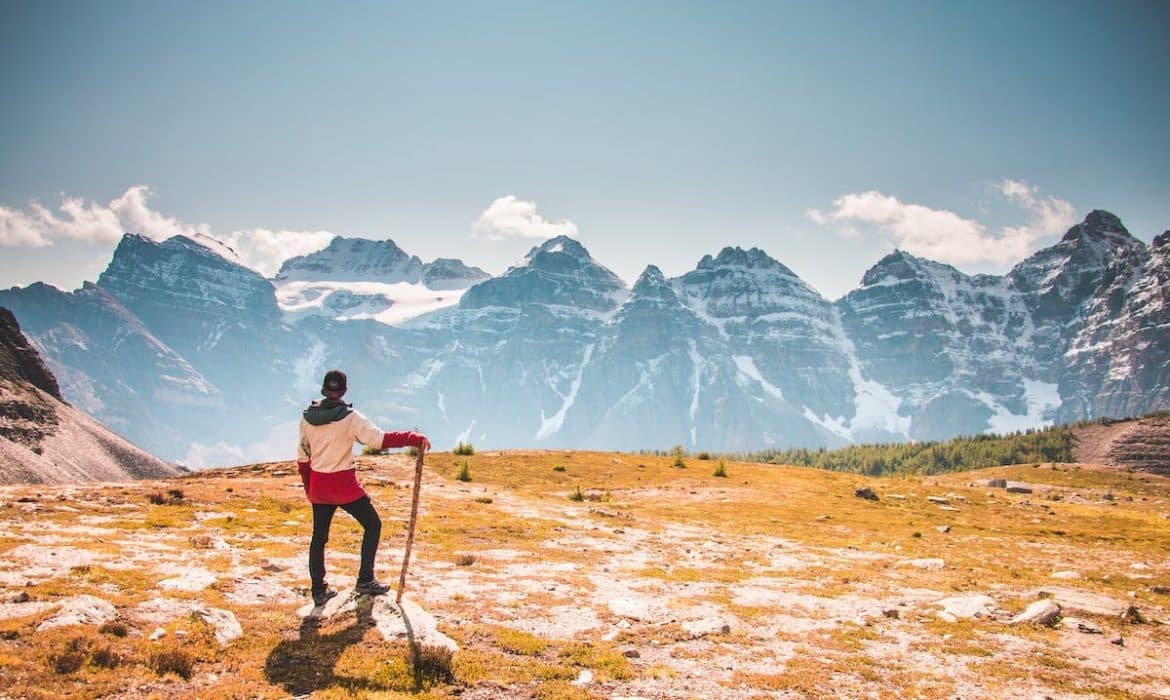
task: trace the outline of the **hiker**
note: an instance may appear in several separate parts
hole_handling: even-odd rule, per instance
[[[382,449],[411,446],[423,452],[431,447],[426,436],[413,432],[383,432],[362,414],[341,400],[347,390],[347,375],[335,368],[324,375],[321,392],[325,399],[313,402],[303,412],[299,430],[298,466],[304,488],[313,510],[313,531],[309,554],[309,570],[312,584],[311,593],[315,605],[322,605],[338,593],[327,585],[324,553],[333,517],[338,506],[356,519],[364,530],[361,548],[361,558],[355,591],[359,595],[384,595],[391,587],[377,581],[374,576],[374,565],[381,532],[381,521],[369,497],[357,480],[353,459],[353,445],[355,441]]]

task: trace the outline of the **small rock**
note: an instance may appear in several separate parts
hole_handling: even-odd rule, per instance
[[[1038,591],[1038,597],[1049,597],[1056,601],[1064,609],[1091,615],[1108,616],[1116,617],[1122,615],[1130,607],[1128,603],[1116,600],[1109,596],[1076,589],[1051,586]]]
[[[197,608],[192,612],[213,628],[217,642],[220,646],[224,646],[243,635],[242,627],[233,613],[226,610],[215,608]]]
[[[582,669],[576,679],[572,681],[572,685],[577,686],[585,686],[592,682],[594,676],[591,670],[586,669]]]
[[[149,638],[150,641],[157,641],[167,635],[165,628],[157,627],[152,633]]]
[[[63,600],[61,609],[57,614],[41,623],[37,628],[38,632],[57,627],[73,625],[100,625],[116,617],[116,609],[109,602],[91,595],[84,594]]]
[[[1006,486],[1006,491],[1009,493],[1025,494],[1029,494],[1033,493],[1033,489],[1029,487],[1016,484]]]
[[[1119,646],[1124,646],[1124,639],[1119,636],[1116,638],[1111,640],[1111,644]]]
[[[1098,635],[1103,633],[1102,629],[1094,623],[1084,619],[1071,617],[1067,617],[1062,620],[1062,626],[1069,629],[1075,630],[1084,634],[1094,634]]]
[[[864,499],[874,501],[878,501],[879,499],[878,495],[869,487],[864,487],[855,490],[855,496]]]
[[[928,496],[927,499],[929,502],[937,504],[950,504],[950,499],[946,497],[942,496]]]
[[[945,620],[952,621],[961,618],[986,618],[990,615],[996,604],[994,599],[989,596],[980,594],[947,597],[934,603],[942,607],[939,616]]]
[[[683,630],[693,639],[699,639],[714,634],[729,634],[731,630],[730,625],[719,621],[715,621],[707,619],[701,619],[699,620],[689,620],[682,623]]]
[[[625,651],[624,650],[623,654],[626,658],[635,659],[640,658],[640,653],[635,649],[629,649]]]
[[[1162,595],[1170,595],[1170,586],[1162,585],[1156,585],[1151,588],[1152,592]]]
[[[1031,623],[1053,627],[1060,618],[1061,607],[1050,599],[1042,599],[1031,604],[1022,612],[1010,619],[1012,624]]]
[[[816,517],[816,521],[823,522],[823,521],[827,521],[832,519],[832,516],[827,514],[823,514]]]
[[[886,499],[906,501],[907,500],[907,496],[900,494],[886,494],[885,497]]]
[[[1055,571],[1051,575],[1052,578],[1061,579],[1080,579],[1082,576],[1080,572],[1069,570]]]
[[[30,597],[27,591],[21,591],[17,593],[9,595],[7,599],[7,602],[16,604],[29,602]]]
[[[936,530],[941,533],[945,534],[951,532],[951,527],[948,525],[941,525],[936,527]]]
[[[1106,492],[1106,493],[1102,495],[1102,500],[1109,501],[1114,501],[1115,499],[1114,494],[1110,492]]]
[[[938,505],[939,510],[951,512],[960,512],[960,509],[956,507],[947,505]]]
[[[900,619],[900,611],[896,609],[883,609],[882,613],[886,618],[895,619]]]
[[[1121,614],[1120,618],[1123,622],[1127,622],[1133,624],[1145,624],[1145,618],[1136,606],[1131,605]]]

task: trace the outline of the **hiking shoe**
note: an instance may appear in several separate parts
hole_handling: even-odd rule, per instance
[[[319,607],[323,605],[328,601],[338,595],[337,591],[331,588],[326,588],[325,590],[313,592],[312,597],[315,606]]]
[[[355,591],[358,595],[379,596],[386,594],[393,588],[390,585],[381,583],[374,579],[357,583],[355,587]]]

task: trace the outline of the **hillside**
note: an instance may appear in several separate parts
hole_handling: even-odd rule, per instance
[[[1170,475],[1170,415],[1162,413],[1136,419],[1117,421],[1105,421],[1076,428],[1077,460],[1081,462]]]
[[[179,474],[182,470],[159,460],[110,430],[86,414],[62,400],[57,380],[25,338],[11,313],[0,307],[0,483],[73,483],[87,481],[117,481],[135,478],[153,478]]]
[[[541,451],[429,456],[404,618],[389,599],[338,599],[314,616],[304,594],[310,514],[292,463],[253,465],[166,480],[101,485],[0,488],[0,587],[0,674],[11,697],[263,697],[658,698],[958,697],[1149,698],[1170,695],[1170,477],[1066,464],[1006,467],[931,477],[870,477],[801,468],[728,461],[720,478],[714,461],[624,454]],[[359,471],[385,520],[378,577],[396,581],[410,495],[411,459],[391,455],[359,458]],[[360,533],[352,521],[339,514],[327,555],[334,586],[349,585]],[[1025,610],[1053,618],[1046,624],[1014,621]],[[465,464],[471,481],[454,478]],[[409,627],[418,647],[401,638]]]

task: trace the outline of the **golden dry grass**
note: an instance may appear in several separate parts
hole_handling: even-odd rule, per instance
[[[472,482],[456,480],[465,456],[430,454],[410,587],[461,648],[451,657],[423,656],[344,615],[305,637],[297,611],[304,598],[249,605],[232,598],[247,577],[268,577],[294,588],[308,586],[302,565],[311,519],[291,464],[254,465],[150,483],[59,488],[9,487],[0,492],[0,554],[10,558],[52,534],[51,546],[87,550],[97,559],[7,586],[7,596],[23,591],[33,604],[53,604],[84,592],[114,603],[126,636],[83,625],[36,631],[56,608],[0,619],[0,677],[12,697],[280,697],[307,692],[323,698],[447,697],[476,691],[475,697],[587,698],[614,695],[756,697],[790,696],[899,697],[994,696],[1020,687],[1090,697],[1143,697],[1170,686],[1165,670],[1170,644],[1160,627],[1097,619],[1107,632],[1094,640],[1075,632],[1009,625],[1006,619],[939,621],[930,600],[948,595],[991,592],[1008,613],[1020,611],[1058,570],[1076,569],[1082,578],[1056,583],[1134,603],[1154,620],[1163,619],[1170,597],[1153,589],[1170,575],[1170,480],[1157,476],[1056,465],[1006,467],[943,476],[877,478],[751,463],[727,462],[728,477],[716,477],[707,461],[676,469],[673,457],[606,453],[529,451],[475,453]],[[406,457],[360,456],[359,473],[383,515],[382,576],[392,579],[405,533],[400,515],[409,508],[412,465]],[[150,642],[155,624],[134,616],[138,605],[159,597],[233,611],[246,634],[222,649],[205,622],[186,615],[161,623],[167,636]],[[149,556],[129,561],[138,545],[157,542],[160,558],[214,573],[217,583],[200,591],[159,591],[166,574]],[[362,531],[339,514],[330,540],[331,571],[348,574]],[[730,621],[731,633],[693,632],[694,609]],[[648,617],[629,617],[609,606],[614,595],[659,608]],[[1035,485],[1032,494],[1010,494],[983,484],[996,476]],[[1127,673],[1123,661],[1102,662],[1094,654],[1121,650],[1143,671]],[[943,559],[942,569],[905,566],[914,559]],[[151,504],[149,496],[174,489],[183,497]],[[876,503],[852,495],[862,485],[879,493]],[[1108,645],[1117,634],[1132,640],[1124,648]],[[884,617],[880,610],[901,604],[899,617]],[[592,680],[574,684],[584,670]]]

